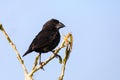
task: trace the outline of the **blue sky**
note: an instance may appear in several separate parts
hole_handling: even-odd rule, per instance
[[[65,24],[66,26],[65,28],[60,30],[61,35],[62,37],[69,32],[73,33],[74,41],[73,50],[67,64],[64,80],[120,80],[120,25],[120,1],[118,0],[19,0],[21,1],[13,0],[1,0],[0,3],[0,23],[2,23],[5,29],[14,43],[16,44],[17,48],[20,53],[20,55],[23,55],[26,50],[28,49],[29,45],[35,36],[41,29],[43,24],[48,20],[52,18],[55,18],[59,20]],[[20,64],[19,63],[13,50],[6,39],[5,38],[1,31],[0,33],[0,65],[1,63],[0,72],[0,80],[24,80],[24,77],[22,69]],[[46,80],[50,79],[53,80],[57,80],[60,73],[61,65],[59,64],[57,59],[52,60],[49,64],[45,66],[45,71],[39,70],[34,76],[34,80]],[[33,53],[23,58],[27,67],[30,72],[35,56],[38,54],[34,52]],[[42,56],[42,60],[44,60],[52,54],[50,53],[48,54],[43,54]],[[63,50],[58,54],[63,55],[64,50]]]

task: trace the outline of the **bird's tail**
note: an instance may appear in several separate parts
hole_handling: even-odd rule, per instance
[[[33,52],[28,50],[27,50],[22,57],[23,57],[30,53],[31,52]]]

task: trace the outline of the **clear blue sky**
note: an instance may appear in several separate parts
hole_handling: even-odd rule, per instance
[[[22,56],[27,49],[28,49],[29,45],[35,36],[41,29],[43,24],[48,20],[52,18],[55,18],[59,20],[64,23],[67,27],[63,29],[60,30],[62,36],[69,32],[73,33],[74,39],[74,43],[73,50],[69,59],[67,66],[65,75],[64,80],[120,80],[120,0],[0,0],[0,23],[2,23],[5,29],[11,38],[12,40],[16,45],[16,46]],[[6,39],[5,39],[4,35],[0,32],[0,65],[1,63],[0,70],[0,80],[24,80],[24,77],[22,69],[20,64],[19,63],[13,50]],[[44,67],[45,71],[40,70],[34,75],[34,79],[37,80],[57,80],[60,73],[61,65],[59,64],[57,59],[54,59],[54,60]],[[37,54],[38,53],[32,52],[34,53],[29,55],[25,57],[24,56],[25,63],[29,70],[30,72],[34,59]],[[42,55],[42,60],[44,60],[52,54],[50,53]],[[62,51],[58,54],[62,55],[64,51]]]

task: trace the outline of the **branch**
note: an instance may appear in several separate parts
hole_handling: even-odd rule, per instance
[[[62,65],[61,75],[60,75],[58,80],[63,80],[64,75],[65,73],[65,69],[68,58],[69,59],[71,51],[72,51],[73,41],[73,37],[71,33],[69,33],[65,36],[64,40],[66,44],[66,50],[65,55],[63,60]]]
[[[21,65],[25,76],[25,80],[34,80],[28,76],[28,72],[24,64],[24,62],[21,57],[16,47],[13,42],[12,42],[10,38],[4,29],[1,23],[0,25],[0,29],[3,33],[8,41],[12,47],[16,54],[17,58],[19,61]]]

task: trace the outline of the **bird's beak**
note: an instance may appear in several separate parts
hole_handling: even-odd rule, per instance
[[[57,26],[58,30],[60,28],[66,27],[65,26],[63,23],[59,22],[59,24]]]

